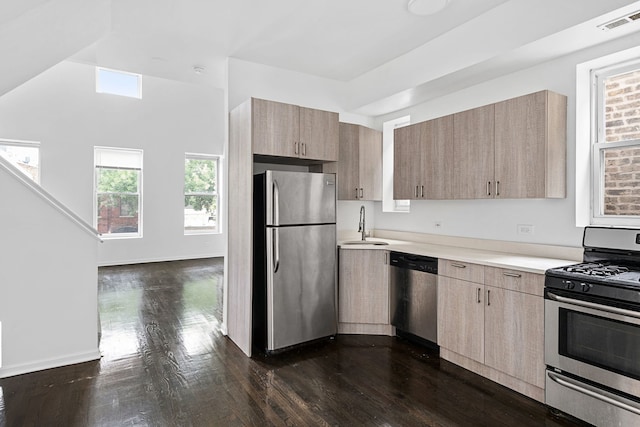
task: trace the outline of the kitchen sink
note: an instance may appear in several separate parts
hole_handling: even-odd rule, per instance
[[[358,240],[354,240],[356,241],[352,241],[342,242],[341,245],[388,245],[388,242],[380,241],[370,241],[364,240],[366,241]]]

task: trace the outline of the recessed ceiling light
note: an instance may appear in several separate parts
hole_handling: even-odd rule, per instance
[[[445,8],[448,4],[450,0],[409,0],[408,5],[408,10],[413,14],[423,16],[431,15],[436,13],[440,11]]]

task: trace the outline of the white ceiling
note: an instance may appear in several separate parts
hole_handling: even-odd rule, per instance
[[[226,57],[231,57],[344,82],[354,95],[346,107],[361,114],[379,115],[423,101],[447,87],[458,87],[479,77],[488,78],[640,30],[640,21],[607,33],[594,27],[623,13],[640,9],[640,2],[623,0],[451,0],[447,8],[434,16],[418,17],[408,13],[406,0],[111,0],[111,30],[97,42],[74,55],[72,59],[144,74],[197,83],[215,84],[215,78],[206,79],[206,73],[217,74]],[[55,0],[11,0],[0,3],[0,25],[12,18]],[[205,78],[194,76],[193,66],[205,67]]]

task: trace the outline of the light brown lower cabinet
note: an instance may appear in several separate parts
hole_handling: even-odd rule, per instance
[[[542,297],[489,286],[486,289],[487,304],[485,308],[485,342],[484,363],[489,366],[540,388],[544,388],[544,339],[543,335],[544,315],[544,301]]]
[[[484,285],[448,277],[439,276],[438,281],[438,344],[451,351],[482,363],[484,362],[484,319],[485,313],[484,306],[481,301]]]
[[[544,401],[544,301],[542,295],[544,275],[488,267],[484,267],[484,284],[440,275],[438,279],[438,338],[441,349],[441,357],[540,401]],[[468,271],[482,267],[468,263],[464,268]],[[448,273],[446,268],[438,271]]]
[[[351,249],[340,249],[339,254],[338,314],[339,328],[340,333],[391,335],[392,330],[389,318],[389,279],[388,252],[383,250]]]

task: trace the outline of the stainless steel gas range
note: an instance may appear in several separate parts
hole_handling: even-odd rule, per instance
[[[621,426],[640,425],[640,229],[586,227],[583,236],[584,263],[547,270],[545,281],[545,362],[547,366],[546,377],[546,405],[598,426]]]

